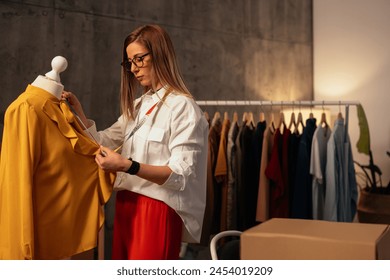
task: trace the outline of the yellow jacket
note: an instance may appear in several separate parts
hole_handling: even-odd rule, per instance
[[[62,259],[96,247],[98,232],[104,221],[104,215],[102,207],[110,197],[115,174],[106,173],[99,169],[94,159],[99,147],[87,137],[66,104],[61,102],[51,94],[39,88],[29,85],[26,90],[8,107],[5,115],[3,139],[0,163],[0,259]]]

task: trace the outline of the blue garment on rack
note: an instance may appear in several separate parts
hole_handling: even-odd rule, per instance
[[[311,148],[313,135],[316,128],[316,118],[310,118],[306,120],[306,125],[302,133],[299,145],[298,152],[298,156],[296,165],[295,184],[294,182],[293,193],[291,211],[291,217],[294,218],[308,219],[312,219],[312,176],[310,173],[310,168]]]
[[[349,137],[346,133],[343,119],[336,119],[333,131],[328,142],[327,151],[326,182],[326,191],[324,213],[324,219],[326,220],[344,222],[352,222],[356,213],[358,196],[354,165]]]
[[[313,177],[312,189],[313,199],[313,219],[322,220],[323,218],[324,207],[325,199],[326,177],[327,146],[331,133],[330,127],[322,127],[320,124],[315,131],[313,136],[310,166],[310,172]]]

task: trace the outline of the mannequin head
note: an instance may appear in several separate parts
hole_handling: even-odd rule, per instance
[[[51,71],[45,74],[46,77],[59,83],[61,82],[59,74],[64,71],[65,71],[68,65],[67,61],[64,57],[60,56],[55,56],[57,57],[54,57],[51,63],[52,69]]]
[[[52,61],[51,66],[52,64],[52,70],[49,72],[44,75],[46,76],[39,75],[32,84],[32,85],[40,88],[52,94],[58,98],[59,99],[61,99],[61,95],[64,89],[64,87],[61,83],[59,74],[64,71],[67,67],[68,64],[66,59],[64,57],[60,56],[56,56]]]

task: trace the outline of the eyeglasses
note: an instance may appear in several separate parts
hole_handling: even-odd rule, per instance
[[[123,61],[121,64],[121,66],[125,68],[126,71],[131,72],[131,66],[133,63],[136,67],[141,68],[144,66],[144,58],[151,53],[147,53],[140,56],[137,56],[132,59],[128,59],[127,61]]]

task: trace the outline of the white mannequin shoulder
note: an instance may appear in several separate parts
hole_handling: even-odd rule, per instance
[[[51,71],[45,74],[45,75],[46,76],[40,75],[36,78],[32,84],[34,86],[44,89],[44,90],[49,92],[55,96],[59,99],[61,99],[61,95],[64,88],[64,87],[61,83],[59,74],[64,71],[67,67],[68,65],[67,61],[64,57],[60,56],[55,56],[57,57],[54,57],[51,63],[52,69]]]

